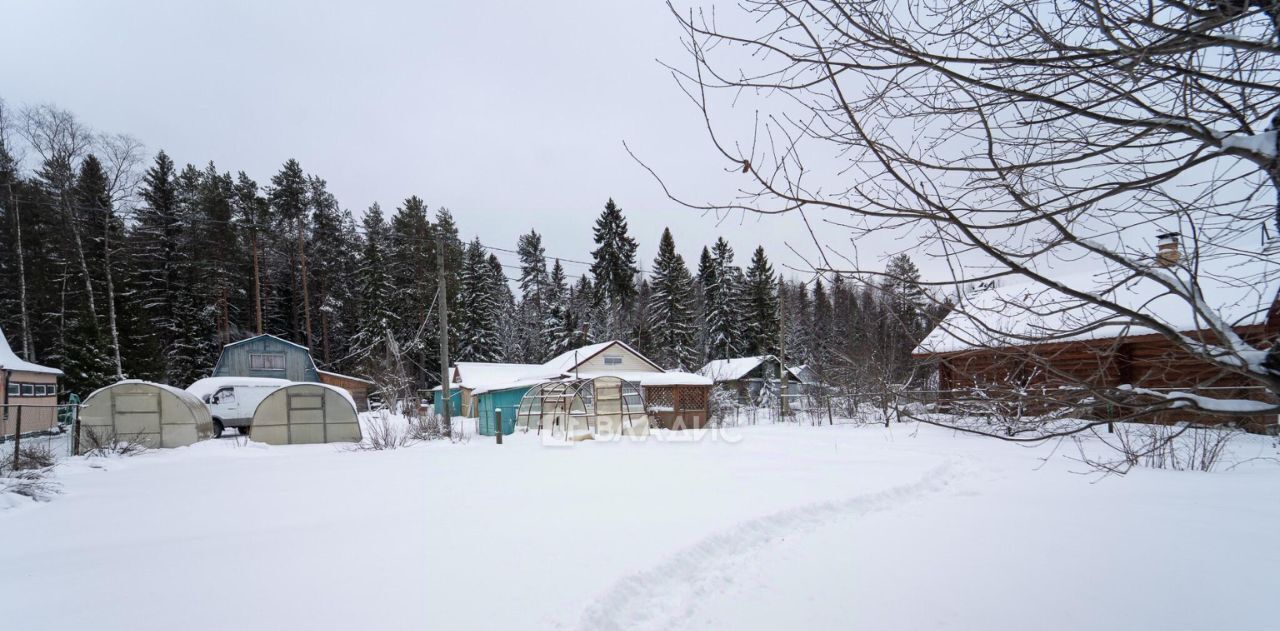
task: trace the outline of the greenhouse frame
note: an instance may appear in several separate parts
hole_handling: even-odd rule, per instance
[[[615,376],[598,377],[546,382],[530,388],[521,399],[517,413],[516,426],[523,432],[533,431],[538,434],[570,440],[624,436],[643,437],[649,434],[649,422],[640,385]]]

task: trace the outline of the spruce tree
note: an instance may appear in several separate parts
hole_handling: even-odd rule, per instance
[[[456,356],[458,361],[485,362],[499,361],[502,346],[498,321],[499,314],[498,291],[493,286],[495,281],[493,269],[479,240],[475,239],[467,246],[457,302],[458,340]]]
[[[744,332],[746,338],[744,342],[745,352],[749,355],[777,354],[779,329],[778,314],[777,279],[762,247],[757,246],[746,274]]]
[[[569,290],[563,268],[559,259],[556,259],[549,275],[546,290],[546,315],[541,327],[542,347],[546,350],[544,359],[548,359],[565,351],[570,329],[569,324]]]
[[[669,229],[664,229],[652,270],[651,293],[648,304],[648,314],[655,359],[664,367],[685,370],[694,369],[700,360],[696,345],[696,328],[693,321],[694,295],[693,280],[682,256],[676,252],[674,240]]]
[[[821,277],[817,277],[814,283],[812,301],[812,315],[809,321],[808,344],[809,356],[806,361],[819,370],[823,370],[828,364],[832,331],[832,303]]]
[[[291,340],[312,347],[311,310],[308,282],[309,271],[305,254],[306,227],[308,222],[309,203],[307,179],[299,163],[293,159],[288,159],[279,172],[271,178],[272,187],[268,196],[273,211],[291,236],[292,246],[283,248],[289,252],[289,261],[291,298],[289,311],[292,333]]]
[[[167,368],[171,359],[170,350],[177,338],[179,309],[177,298],[185,279],[180,275],[186,264],[186,252],[182,247],[183,222],[179,209],[176,166],[164,151],[160,151],[143,177],[143,182],[139,195],[143,203],[135,210],[135,225],[130,237],[134,263],[134,277],[130,283],[138,297],[143,323],[139,330],[145,337],[140,342],[152,349],[148,354],[154,357],[154,364],[142,372],[151,379],[162,379],[168,372]]]
[[[357,275],[356,290],[359,308],[355,332],[351,341],[352,354],[356,366],[371,374],[380,375],[388,368],[386,353],[387,336],[397,327],[397,318],[392,305],[395,289],[390,278],[386,256],[389,238],[389,231],[380,206],[375,202],[366,212],[362,221],[364,235],[362,254]]]
[[[593,261],[591,268],[596,293],[593,306],[602,309],[602,330],[599,335],[608,339],[622,337],[636,294],[635,278],[638,272],[636,264],[637,242],[627,234],[627,223],[620,209],[610,197],[594,227],[594,238],[597,248],[592,251]]]
[[[720,238],[712,248],[710,268],[705,275],[703,288],[707,331],[707,358],[713,360],[735,358],[743,353],[742,335],[742,293],[743,277],[740,269],[733,265],[734,252],[725,239]]]
[[[538,363],[548,358],[548,350],[543,341],[543,329],[547,316],[547,297],[549,281],[544,250],[541,235],[531,230],[528,234],[519,236],[517,248],[521,268],[520,279],[521,298],[519,311],[516,319],[518,350],[516,357],[525,362]]]

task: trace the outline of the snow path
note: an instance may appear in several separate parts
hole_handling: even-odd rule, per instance
[[[915,482],[838,501],[818,502],[752,519],[707,537],[676,554],[654,568],[622,578],[587,608],[578,627],[584,631],[634,629],[666,629],[680,627],[707,596],[720,592],[753,563],[760,551],[791,536],[800,535],[839,520],[893,509],[945,489],[960,477],[958,459],[953,458],[927,472]]]

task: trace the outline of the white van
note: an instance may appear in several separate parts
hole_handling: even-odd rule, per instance
[[[283,379],[246,377],[212,377],[198,380],[186,389],[206,404],[214,421],[214,437],[220,437],[225,428],[236,428],[241,435],[248,435],[254,413],[259,403],[274,390],[293,382]]]

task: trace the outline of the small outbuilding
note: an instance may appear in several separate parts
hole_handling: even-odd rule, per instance
[[[494,436],[499,411],[502,419],[502,430],[505,436],[514,433],[519,406],[525,394],[538,383],[519,382],[487,390],[476,390],[477,432],[484,436]]]
[[[757,404],[761,399],[763,393],[772,392],[775,396],[780,388],[781,362],[774,355],[763,355],[710,361],[699,370],[698,374],[713,380],[717,386],[726,388],[735,393],[741,403],[749,405]],[[804,389],[804,380],[793,368],[787,368],[788,385],[786,395],[791,398],[801,395]]]
[[[1,330],[0,333],[0,436],[12,434],[17,430],[17,408],[22,407],[22,433],[51,430],[57,422],[57,407],[58,379],[63,373],[56,369],[40,365],[20,359],[11,349]]]
[[[126,380],[97,390],[84,399],[80,409],[81,451],[119,442],[136,440],[149,448],[169,448],[185,446],[212,437],[214,429],[212,418],[205,404],[189,392],[167,385],[135,380]]]
[[[338,442],[358,442],[362,440],[355,404],[349,393],[340,388],[318,383],[295,383],[277,389],[262,400],[254,413],[250,433],[251,440],[276,445],[333,443]]]

